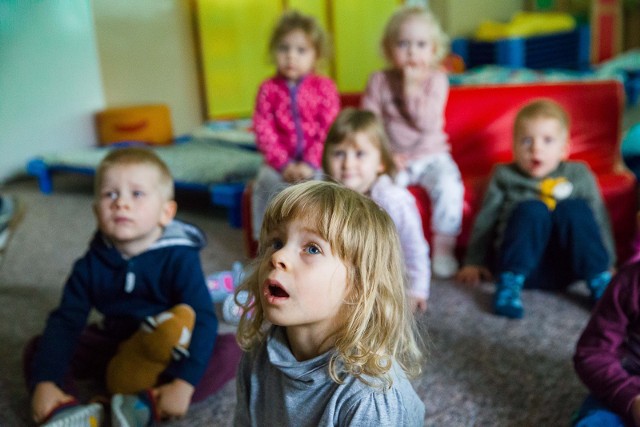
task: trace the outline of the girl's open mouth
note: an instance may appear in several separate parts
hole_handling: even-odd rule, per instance
[[[266,299],[269,303],[273,303],[277,301],[282,300],[289,298],[288,292],[277,281],[273,280],[269,280],[265,283],[264,290],[264,295]]]
[[[276,284],[270,284],[269,283],[268,288],[269,295],[275,297],[280,298],[284,298],[289,297],[289,295],[283,288]]]

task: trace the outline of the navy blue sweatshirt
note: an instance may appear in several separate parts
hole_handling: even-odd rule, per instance
[[[78,339],[86,324],[90,310],[94,308],[105,317],[103,321],[106,333],[118,340],[124,340],[135,332],[144,318],[169,309],[179,303],[185,303],[191,306],[196,314],[196,321],[189,348],[190,356],[174,363],[166,370],[170,375],[184,380],[195,386],[203,375],[213,349],[217,333],[218,324],[213,304],[207,289],[198,251],[206,244],[205,237],[197,227],[175,220],[165,228],[162,236],[146,251],[126,260],[120,253],[100,232],[96,232],[85,255],[76,261],[64,288],[60,304],[50,315],[37,352],[34,359],[31,389],[40,381],[52,381],[60,386],[67,370]]]

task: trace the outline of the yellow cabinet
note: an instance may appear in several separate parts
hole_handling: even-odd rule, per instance
[[[357,92],[364,89],[368,74],[384,66],[379,47],[379,42],[385,23],[395,8],[403,3],[398,0],[375,0],[375,2],[360,0],[339,1],[333,0],[196,0],[202,72],[208,118],[247,117],[251,115],[258,86],[266,78],[275,72],[269,56],[267,47],[272,28],[283,10],[291,8],[315,16],[331,36],[334,49],[334,60],[320,71],[330,75],[336,82],[341,92]]]

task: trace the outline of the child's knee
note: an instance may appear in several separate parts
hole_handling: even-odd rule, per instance
[[[513,217],[523,220],[534,220],[543,218],[545,219],[549,218],[550,211],[545,203],[539,200],[526,200],[516,204],[511,214],[512,219]]]

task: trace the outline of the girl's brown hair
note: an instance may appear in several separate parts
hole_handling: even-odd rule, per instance
[[[328,59],[332,53],[328,36],[315,18],[311,16],[305,15],[295,10],[291,10],[282,14],[274,28],[268,46],[270,55],[273,58],[281,39],[292,31],[299,30],[303,32],[308,38],[315,51],[317,60]]]
[[[379,149],[382,163],[384,168],[384,173],[394,176],[397,170],[391,151],[389,147],[389,142],[385,131],[380,121],[373,112],[366,110],[349,107],[342,110],[329,129],[325,142],[322,161],[322,165],[325,172],[329,171],[329,163],[331,152],[331,147],[343,142],[348,138],[352,138],[356,133],[361,132],[366,133],[373,145]]]

